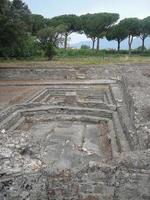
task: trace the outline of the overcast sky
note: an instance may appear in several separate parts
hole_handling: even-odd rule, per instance
[[[149,16],[150,16],[150,0],[23,0],[29,7],[33,14],[40,14],[44,16],[45,17],[51,18],[58,15],[67,14],[75,14],[79,15],[88,13],[105,12],[115,12],[120,14],[120,18],[130,17],[134,17],[143,18]],[[73,34],[71,38],[71,43],[75,43],[86,39],[86,37],[82,35],[82,36],[75,34]]]

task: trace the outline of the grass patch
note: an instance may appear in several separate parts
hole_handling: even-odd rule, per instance
[[[17,66],[18,64],[18,66],[22,64],[28,65],[28,66],[33,64],[33,65],[37,63],[42,66],[65,65],[77,66],[80,65],[95,65],[116,64],[122,64],[143,63],[150,63],[150,51],[147,51],[143,53],[143,54],[136,51],[133,51],[131,56],[128,55],[128,51],[121,51],[119,55],[116,51],[114,51],[102,50],[97,52],[89,49],[79,49],[81,50],[73,49],[67,50],[61,49],[57,49],[57,54],[53,59],[52,61],[48,61],[48,58],[44,57],[35,57],[25,60],[27,59],[20,59],[18,60],[14,59],[10,59],[6,60],[0,59],[0,66],[5,66],[13,64]]]
[[[150,63],[150,57],[134,56],[105,56],[101,57],[93,56],[83,57],[83,56],[81,57],[66,57],[64,58],[58,57],[53,60],[53,62],[62,64],[73,65],[95,65],[112,64],[121,64],[138,63]]]

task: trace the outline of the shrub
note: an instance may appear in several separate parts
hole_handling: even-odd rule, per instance
[[[140,46],[136,49],[134,50],[141,51],[142,51],[142,46]],[[147,50],[146,47],[144,47],[144,51]]]
[[[90,46],[86,45],[81,45],[81,49],[90,49]]]
[[[49,60],[53,60],[51,59],[55,56],[53,55],[56,55],[56,52],[54,46],[51,44],[49,43],[45,45],[45,56],[47,56]]]
[[[43,51],[41,47],[39,46],[38,42],[37,42],[35,37],[28,36],[28,37],[23,40],[19,41],[18,42],[13,48],[11,47],[6,47],[0,48],[0,56],[6,58],[4,59],[11,58],[29,58],[37,56],[43,56]]]

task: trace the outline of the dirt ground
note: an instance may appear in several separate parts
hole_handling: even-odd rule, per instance
[[[39,88],[37,87],[28,87],[24,86],[20,87],[12,86],[1,86],[0,89],[0,108],[1,110],[9,106],[16,104],[22,103],[30,97],[30,95],[31,95],[35,92],[37,92]]]

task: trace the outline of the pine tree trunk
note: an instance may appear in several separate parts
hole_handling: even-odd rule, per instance
[[[132,47],[133,36],[129,35],[128,39],[129,51],[129,55],[131,55],[131,45]]]
[[[120,51],[120,40],[118,40],[118,49],[117,47],[118,50],[118,54]]]
[[[99,46],[100,38],[97,38],[97,51],[99,51]]]
[[[92,40],[92,44],[93,42],[92,46],[92,50],[94,50],[95,46],[95,40]]]
[[[64,48],[66,51],[67,47],[67,42],[68,34],[66,32],[65,37]]]
[[[131,55],[131,44],[129,44],[129,55]]]
[[[145,38],[143,36],[142,41],[142,52],[144,52],[145,48]]]

